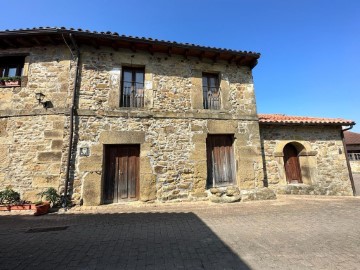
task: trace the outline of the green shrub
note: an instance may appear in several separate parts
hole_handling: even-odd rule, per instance
[[[46,190],[42,192],[38,193],[38,194],[41,198],[45,197],[46,200],[49,201],[52,207],[59,206],[61,203],[61,197],[54,188],[51,187]]]
[[[20,202],[20,194],[12,189],[11,187],[6,187],[6,189],[0,192],[0,204],[5,204],[9,205],[11,204],[15,204],[19,202]]]

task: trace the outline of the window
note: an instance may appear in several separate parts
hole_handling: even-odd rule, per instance
[[[8,85],[8,83],[13,86],[20,86],[20,78],[16,78],[16,77],[20,77],[22,75],[22,71],[24,64],[24,57],[22,56],[16,56],[11,57],[0,57],[0,85]]]
[[[360,161],[360,152],[352,152],[348,153],[348,156],[351,161]]]
[[[220,95],[219,78],[218,74],[207,73],[203,73],[202,77],[203,87],[203,108],[206,109],[213,109],[215,110],[220,109]]]
[[[144,68],[139,68],[125,67],[122,74],[121,94],[120,107],[144,107]]]
[[[22,69],[24,65],[24,57],[0,57],[0,77],[8,77],[21,76],[22,72]]]

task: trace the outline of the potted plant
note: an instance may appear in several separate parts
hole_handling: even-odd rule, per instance
[[[41,215],[45,214],[49,211],[50,207],[53,208],[59,206],[61,202],[61,197],[54,188],[50,187],[44,191],[37,194],[41,197],[39,198],[42,199],[44,196],[46,200],[47,201],[41,201],[41,200],[35,203],[36,211],[34,215]]]
[[[21,77],[19,76],[14,76],[12,77],[2,77],[1,80],[1,85],[10,86],[20,86],[21,84]]]
[[[47,201],[37,201],[39,202],[35,202],[35,212],[34,214],[35,216],[47,214],[50,208],[50,203]]]
[[[4,211],[19,210],[27,210],[34,209],[34,205],[33,205],[28,201],[20,200],[20,194],[12,189],[9,185],[5,190],[1,191],[0,192],[0,210]]]

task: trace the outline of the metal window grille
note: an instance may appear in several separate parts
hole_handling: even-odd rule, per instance
[[[137,108],[144,107],[144,69],[138,68],[124,68],[123,72],[122,81],[122,87],[120,105],[122,107],[133,107]]]
[[[123,87],[122,96],[122,107],[144,107],[144,83],[128,82],[125,81],[124,84],[131,84],[131,86],[125,86]]]
[[[217,110],[221,108],[220,90],[218,76],[217,74],[210,74],[204,73],[203,76],[203,105],[204,109],[208,109]]]

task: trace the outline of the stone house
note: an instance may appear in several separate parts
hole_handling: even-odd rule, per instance
[[[271,198],[277,193],[353,195],[342,138],[342,126],[353,126],[354,122],[348,120],[292,117],[280,115],[257,115],[252,70],[257,64],[260,54],[127,36],[121,36],[116,33],[58,28],[36,28],[0,31],[0,189],[10,185],[26,199],[35,200],[38,192],[48,187],[54,187],[70,195],[74,201],[90,205],[119,202],[124,200],[159,201],[199,200],[234,201],[250,199]]]

